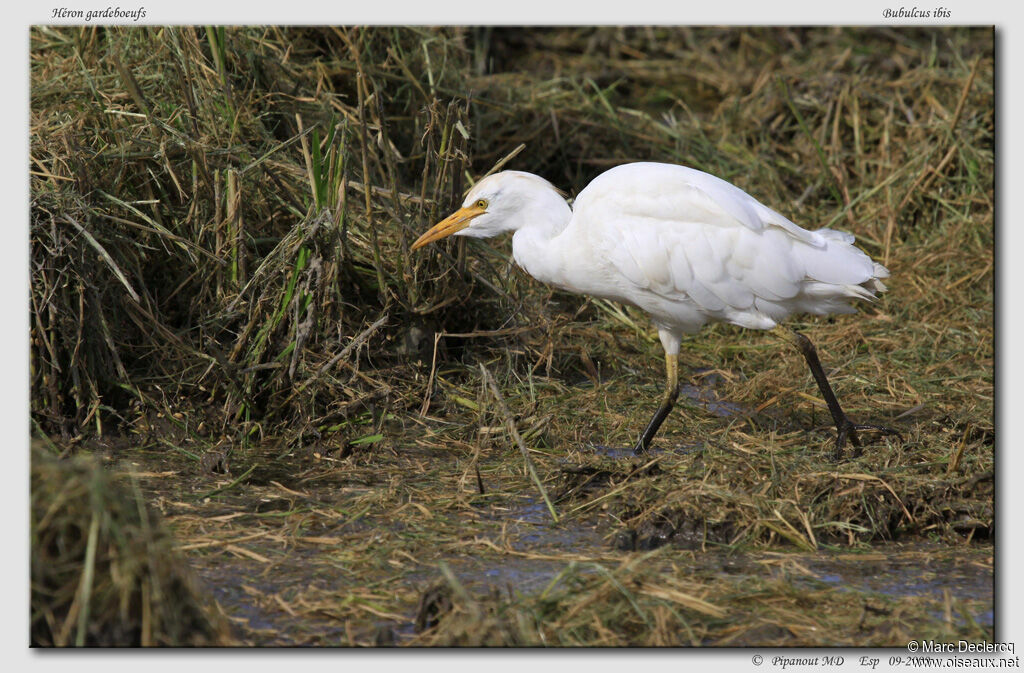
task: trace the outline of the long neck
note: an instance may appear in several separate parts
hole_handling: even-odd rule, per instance
[[[563,234],[572,217],[572,212],[567,203],[555,194],[553,199],[542,208],[534,208],[529,212],[523,214],[525,223],[515,231],[513,238],[513,256],[516,262],[533,277],[543,282],[562,287],[566,279],[567,263],[571,261],[562,250]]]

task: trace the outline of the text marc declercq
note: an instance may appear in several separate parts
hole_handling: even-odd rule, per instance
[[[920,652],[925,653],[1007,653],[1014,654],[1014,643],[969,642],[964,640],[960,640],[955,643],[950,642],[946,643],[941,642],[923,641],[920,644]]]

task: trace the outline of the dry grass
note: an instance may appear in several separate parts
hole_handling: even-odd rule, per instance
[[[60,462],[41,450],[33,450],[31,484],[31,645],[36,646],[224,646],[232,643],[226,621],[205,597],[162,523],[144,501],[137,482],[128,475],[113,478],[94,460],[83,458]]]
[[[32,30],[32,410],[34,432],[66,456],[81,450],[168,464],[141,483],[249,643],[450,644],[893,644],[915,629],[973,637],[992,633],[972,620],[984,600],[954,595],[899,600],[860,589],[814,585],[825,631],[807,629],[806,572],[774,573],[770,554],[783,551],[803,568],[809,558],[926,542],[983,568],[994,535],[993,314],[993,33],[990,29],[716,28],[89,28]],[[470,182],[507,160],[507,167],[538,172],[574,194],[605,168],[633,159],[684,163],[729,179],[804,226],[845,229],[892,272],[889,294],[857,315],[797,324],[815,342],[841,401],[854,420],[897,426],[906,440],[880,439],[836,466],[830,459],[829,418],[798,352],[769,335],[716,324],[684,345],[680,371],[694,388],[663,428],[648,463],[601,459],[591,445],[631,446],[660,389],[660,348],[643,314],[549,289],[513,267],[504,241],[450,241],[410,255],[415,236],[450,210]],[[546,591],[481,594],[458,577],[539,552],[552,585]],[[700,564],[720,554],[750,556],[739,578]],[[531,530],[551,543],[543,552],[523,551]],[[493,375],[502,403],[482,381],[481,364]],[[242,570],[260,570],[258,582],[230,582]],[[540,489],[551,496],[559,526],[541,503]],[[278,616],[265,625],[240,606]],[[418,605],[425,631],[410,633]]]
[[[717,568],[704,567],[701,560],[652,552],[629,557],[618,565],[570,562],[542,593],[526,596],[509,591],[474,597],[458,590],[457,580],[451,579],[451,608],[436,624],[413,640],[412,644],[458,646],[637,647],[845,647],[891,647],[914,638],[926,637],[944,643],[959,634],[968,639],[990,638],[970,615],[985,601],[941,601],[925,598],[903,598],[899,600],[869,590],[854,597],[849,590],[820,580],[812,559],[793,555],[761,557],[749,565],[716,558]],[[875,567],[892,574],[894,568],[934,560],[933,555],[910,552],[893,557]],[[870,572],[878,558],[846,559],[861,572]],[[923,613],[945,611],[948,620],[922,619]]]

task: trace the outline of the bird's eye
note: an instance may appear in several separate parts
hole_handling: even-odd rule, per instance
[[[475,205],[480,208],[482,209],[486,209],[488,205],[488,201],[485,199],[479,199],[476,203]]]

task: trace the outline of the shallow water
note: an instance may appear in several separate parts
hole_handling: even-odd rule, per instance
[[[187,493],[205,493],[233,477],[204,475],[194,462],[167,451],[131,452],[133,470],[166,476],[140,479],[143,489],[169,518],[172,529],[183,543],[212,542],[187,554],[200,579],[233,622],[242,642],[253,645],[299,645],[400,644],[414,637],[418,600],[430,586],[446,582],[444,568],[470,595],[512,598],[559,589],[564,578],[613,569],[644,552],[624,551],[619,541],[622,525],[597,508],[573,517],[571,504],[558,505],[562,520],[556,525],[542,500],[519,492],[491,492],[471,508],[424,495],[432,488],[448,498],[466,468],[459,457],[443,454],[406,454],[437,473],[405,469],[399,479],[379,468],[375,456],[337,468],[305,462],[292,455],[279,462],[279,446],[268,447],[265,456],[247,455],[244,460],[262,462],[256,480],[209,499],[191,500]],[[809,553],[779,547],[741,550],[676,546],[669,536],[648,567],[671,569],[710,584],[772,581],[796,591],[830,589],[849,592],[853,601],[930,600],[934,619],[962,625],[969,620],[991,628],[994,622],[991,544],[952,546],[940,543],[878,544]],[[487,484],[500,486],[502,465],[484,473]],[[943,604],[955,606],[952,615],[943,615]]]
[[[963,602],[978,601],[987,604],[988,608],[972,612],[969,617],[979,624],[990,626],[994,625],[994,579],[992,567],[948,555],[948,548],[925,544],[915,547],[900,546],[897,557],[879,560],[839,561],[826,557],[806,565],[816,574],[819,582],[857,593],[874,594],[897,598],[910,597],[924,597],[942,601],[948,592],[950,598]],[[961,623],[967,618],[963,615],[953,613],[952,618]],[[945,618],[941,613],[935,613],[937,619]],[[869,557],[873,558],[878,554],[872,553]]]
[[[692,576],[710,581],[725,578],[739,583],[771,576],[799,589],[819,590],[824,586],[850,593],[851,599],[870,605],[873,599],[929,598],[937,607],[930,612],[937,621],[945,619],[941,606],[948,595],[960,608],[951,615],[954,623],[963,626],[969,618],[981,626],[994,626],[992,565],[978,560],[992,549],[981,546],[959,554],[940,544],[875,545],[868,553],[852,554],[846,551],[811,553],[752,552],[744,554],[715,550],[701,553],[668,550],[652,563],[667,563],[670,558],[678,568],[680,555],[690,560]],[[567,578],[595,574],[599,565],[614,569],[628,554],[617,551],[596,526],[551,525],[545,506],[531,502],[503,513],[495,510],[488,515],[501,528],[508,552],[504,554],[456,554],[441,561],[463,589],[479,599],[536,595],[561,588]],[[273,574],[250,575],[230,562],[211,568],[198,559],[193,561],[225,610],[235,618],[244,619],[248,637],[256,644],[287,644],[295,641],[288,634],[297,628],[292,619],[266,600],[255,604],[251,594],[239,588],[241,582],[270,596],[297,582],[325,581],[323,568],[310,578],[317,563],[312,552],[308,552],[310,573],[304,575],[298,558],[286,564],[288,579],[274,578]],[[446,582],[436,562],[408,572],[376,575],[376,579],[402,588],[411,596],[419,596],[430,586]],[[338,621],[326,619],[303,624],[298,642],[314,644],[345,643]],[[385,622],[397,645],[415,637],[416,606],[409,602],[405,620]],[[338,572],[332,590],[343,596],[347,582],[365,582],[368,574],[360,572],[348,577]]]

